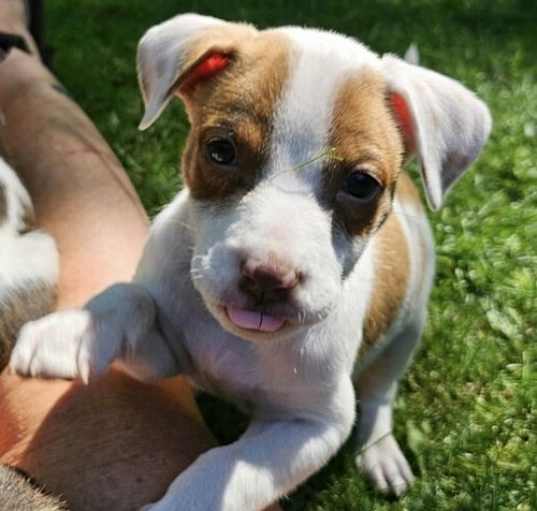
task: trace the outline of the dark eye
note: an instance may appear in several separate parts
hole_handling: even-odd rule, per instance
[[[374,198],[381,190],[381,186],[376,179],[365,173],[360,171],[355,171],[346,177],[344,184],[344,191],[357,199],[364,201],[368,201]]]
[[[210,161],[218,165],[225,166],[230,166],[236,164],[236,148],[234,143],[231,139],[218,137],[219,138],[214,138],[208,141],[206,147],[206,154]]]

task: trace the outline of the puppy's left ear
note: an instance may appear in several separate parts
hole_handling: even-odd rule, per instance
[[[139,42],[137,58],[138,79],[145,105],[145,113],[139,127],[143,131],[155,122],[176,92],[186,93],[200,83],[209,79],[227,67],[236,48],[238,39],[246,33],[249,34],[256,29],[248,25],[229,23],[216,18],[194,14],[182,14],[155,26],[148,30]]]
[[[470,91],[459,83],[445,76],[416,65],[410,64],[392,55],[385,55],[382,59],[382,63],[392,109],[403,135],[406,151],[417,154],[421,169],[422,178],[430,207],[435,211],[441,207],[444,197],[450,188],[476,158],[489,135],[492,123],[488,107]]]

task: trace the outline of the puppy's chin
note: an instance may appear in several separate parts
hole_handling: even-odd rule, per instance
[[[260,313],[258,322],[253,316],[254,313],[243,311],[205,300],[206,305],[209,311],[222,327],[230,333],[244,340],[254,342],[264,343],[278,341],[287,339],[293,336],[299,330],[305,326],[293,324],[286,320],[279,320],[270,316],[264,318]]]

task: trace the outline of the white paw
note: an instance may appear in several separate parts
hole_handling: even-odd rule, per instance
[[[89,311],[84,310],[72,310],[51,314],[36,321],[27,323],[21,330],[11,358],[10,368],[18,374],[39,377],[54,377],[70,379],[80,377],[87,383],[91,375],[100,374],[114,358],[110,352],[110,345],[104,354],[101,346],[98,350],[96,326]]]
[[[356,463],[359,470],[370,480],[377,490],[385,494],[392,494],[398,497],[403,495],[410,487],[415,479],[411,469],[405,457],[401,451],[395,438],[390,434],[365,448],[356,458]]]

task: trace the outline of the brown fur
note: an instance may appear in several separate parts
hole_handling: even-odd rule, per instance
[[[288,74],[288,46],[283,36],[270,32],[259,32],[238,25],[234,28],[220,29],[204,41],[205,49],[224,46],[214,42],[213,38],[219,39],[220,32],[233,33],[233,37],[226,47],[232,58],[230,65],[218,75],[199,85],[190,93],[182,93],[192,126],[182,160],[184,178],[193,196],[199,199],[220,199],[241,191],[245,191],[254,185],[257,175],[267,157],[267,153],[273,114]],[[239,164],[237,169],[218,168],[205,157],[205,143],[216,131],[232,132],[237,148]]]
[[[406,172],[402,172],[399,177],[397,182],[396,195],[403,204],[410,204],[417,212],[424,213],[423,203],[419,192],[411,178]]]
[[[18,471],[5,466],[0,466],[0,511],[66,511],[67,509],[60,500],[47,495],[37,486],[30,480]]]
[[[32,204],[23,204],[23,212],[21,220],[22,225],[20,226],[19,231],[20,234],[24,234],[33,230],[37,228],[34,210]]]
[[[4,368],[8,361],[16,338],[19,331],[23,324],[31,320],[37,319],[51,311],[56,301],[55,290],[48,285],[38,281],[26,281],[19,284],[16,289],[2,290],[2,297],[0,300],[0,370]]]
[[[383,78],[372,71],[365,71],[348,79],[342,86],[336,99],[331,141],[338,158],[332,165],[327,188],[329,196],[335,203],[335,210],[339,221],[354,235],[364,236],[379,231],[375,234],[374,275],[374,291],[368,307],[363,334],[364,338],[361,355],[380,340],[398,316],[407,290],[410,267],[409,248],[398,218],[391,212],[394,192],[404,204],[409,202],[420,204],[419,194],[407,174],[401,171],[404,149],[399,129],[387,104]],[[366,168],[385,188],[372,204],[356,205],[339,205],[335,199],[337,191],[341,190],[345,177],[358,167]]]
[[[375,231],[386,219],[391,209],[392,193],[401,167],[403,147],[397,127],[387,107],[383,79],[372,71],[367,70],[358,73],[347,79],[338,92],[335,103],[329,146],[335,149],[336,156],[327,175],[326,184],[328,202],[334,205],[337,219],[353,235],[363,236]],[[345,178],[352,172],[364,167],[383,186],[383,190],[372,202],[361,205],[351,201],[347,204],[336,200],[337,191],[342,190]]]
[[[7,199],[4,185],[0,182],[0,225],[3,224],[6,218],[7,214]]]
[[[375,237],[375,247],[374,262],[375,266],[373,294],[369,303],[363,333],[362,353],[381,340],[383,336],[396,319],[400,311],[408,285],[410,266],[409,248],[400,223],[395,214],[390,214],[387,220]]]

